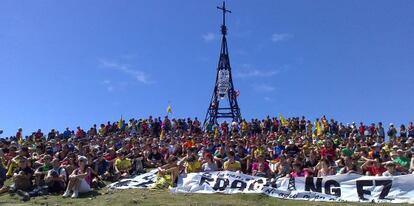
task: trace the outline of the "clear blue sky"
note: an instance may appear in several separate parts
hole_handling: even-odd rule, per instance
[[[198,117],[203,120],[210,99],[214,81],[220,43],[219,28],[222,16],[216,8],[222,1],[166,0],[125,0],[121,1],[91,0],[54,1],[50,0],[32,1],[5,0],[0,4],[0,128],[4,129],[4,135],[13,135],[18,127],[23,127],[25,135],[39,127],[48,132],[52,127],[61,131],[67,126],[73,128],[78,125],[85,127],[110,120],[117,120],[122,115],[126,118],[165,115],[168,101],[172,103],[173,117]],[[324,114],[345,123],[353,121],[406,123],[413,120],[414,56],[414,1],[406,0],[397,1],[375,0],[325,1],[228,0],[227,7],[234,12],[228,16],[229,35],[228,39],[235,87],[241,91],[239,103],[243,117],[247,118],[273,115],[319,117]]]

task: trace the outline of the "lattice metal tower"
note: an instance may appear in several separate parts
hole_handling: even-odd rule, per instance
[[[213,93],[211,99],[209,107],[206,115],[204,124],[208,123],[217,125],[218,123],[217,119],[223,118],[224,119],[231,119],[236,122],[240,123],[242,119],[239,106],[237,100],[238,93],[234,89],[229,56],[226,36],[227,34],[227,28],[225,22],[226,13],[231,13],[231,11],[227,10],[225,6],[225,2],[224,1],[222,7],[216,7],[223,12],[223,19],[221,29],[222,37],[222,41],[219,60],[217,70],[216,80]],[[229,104],[224,106],[221,103]]]

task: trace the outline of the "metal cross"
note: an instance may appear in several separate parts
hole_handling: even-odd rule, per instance
[[[217,10],[218,9],[223,11],[223,26],[225,26],[225,16],[226,12],[232,13],[231,12],[231,11],[226,9],[225,5],[225,1],[223,1],[223,6],[221,7],[217,6]]]

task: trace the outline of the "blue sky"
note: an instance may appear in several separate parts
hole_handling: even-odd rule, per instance
[[[204,118],[213,87],[220,44],[220,31],[221,15],[216,8],[222,1],[167,0],[135,1],[78,0],[68,1],[22,1],[6,0],[0,4],[0,128],[4,129],[4,135],[13,135],[18,127],[24,127],[24,135],[38,128],[46,130],[77,126],[88,127],[93,124],[118,119],[122,115],[126,118],[164,115],[168,101],[172,103],[173,117],[195,117]],[[227,17],[229,33],[228,40],[235,87],[241,91],[239,103],[243,117],[247,118],[273,115],[319,117],[324,114],[345,123],[353,121],[406,123],[413,119],[414,57],[414,1],[405,0],[397,1],[374,0],[360,1],[325,1],[228,0],[227,7],[234,12]]]

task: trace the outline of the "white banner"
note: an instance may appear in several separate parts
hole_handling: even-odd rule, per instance
[[[156,169],[155,169],[147,173],[136,176],[133,178],[123,179],[117,182],[110,184],[108,187],[112,189],[144,189],[152,187],[154,184],[156,180],[158,170]]]
[[[305,177],[293,178],[281,178],[277,180],[263,178],[240,174],[233,172],[212,172],[210,173],[193,173],[180,176],[178,183],[176,188],[172,189],[173,192],[194,193],[224,193],[228,194],[241,193],[259,193],[278,198],[317,201],[333,201],[340,202],[344,201],[357,202],[379,202],[402,203],[414,203],[414,175],[409,175],[390,177],[381,177],[363,176],[355,174],[340,175],[336,175],[320,178]]]

